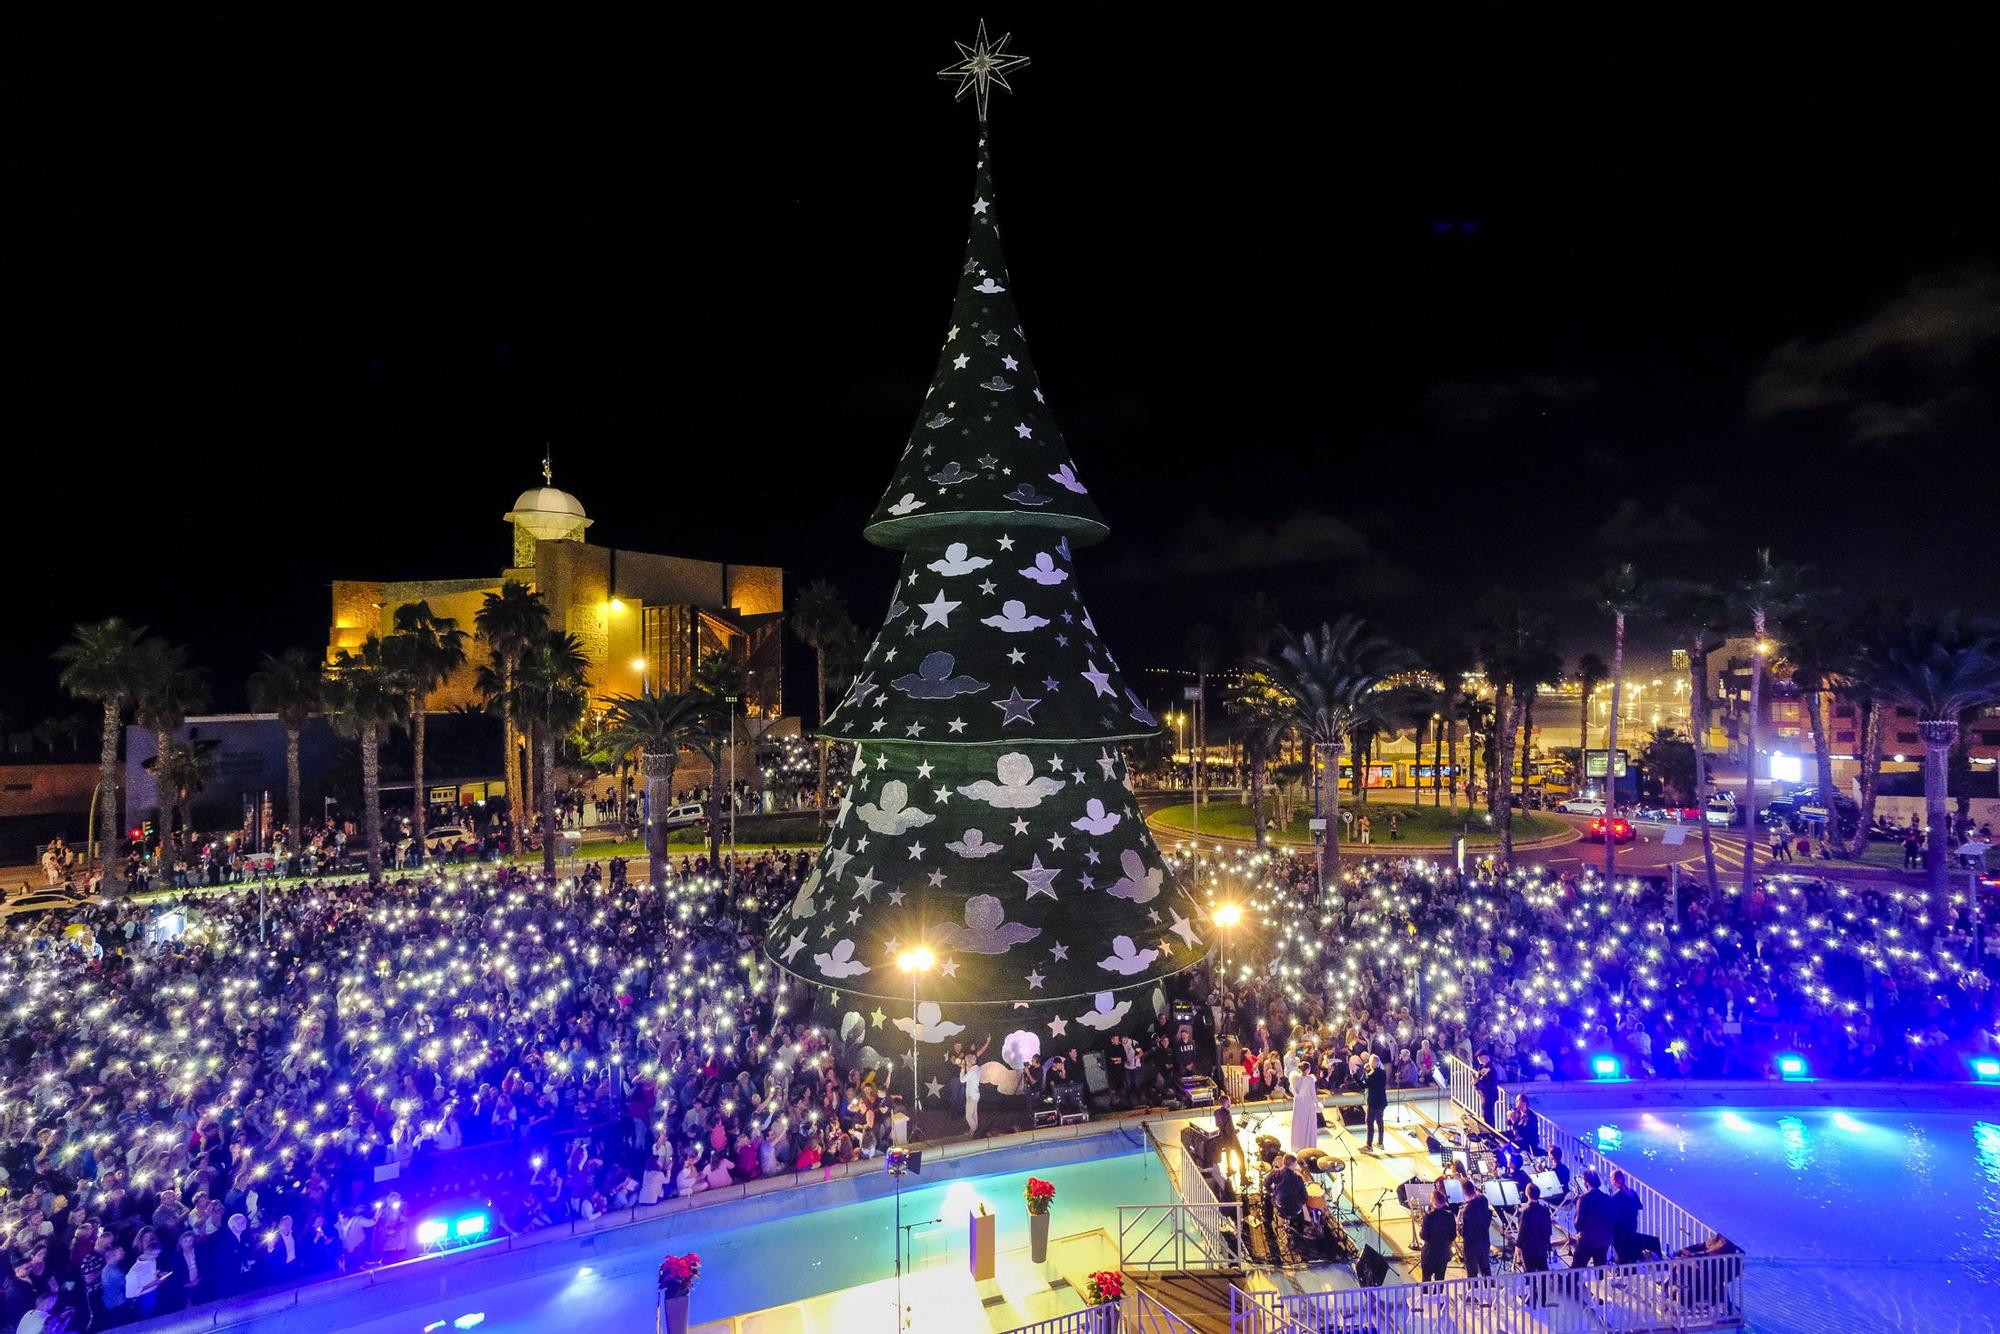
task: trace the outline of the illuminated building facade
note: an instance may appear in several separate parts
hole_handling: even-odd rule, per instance
[[[452,618],[470,635],[486,594],[498,592],[504,580],[518,580],[542,595],[552,626],[575,635],[587,656],[592,707],[600,708],[611,696],[687,689],[697,664],[714,653],[728,654],[741,670],[745,686],[744,712],[751,718],[775,719],[783,712],[783,570],[774,566],[721,563],[600,546],[585,540],[591,521],[576,497],[549,484],[523,492],[505,517],[512,530],[511,564],[494,576],[377,581],[334,580],[328,655],[357,650],[369,634],[390,635],[397,606],[423,600],[439,616]],[[483,640],[467,644],[468,662],[426,701],[431,712],[478,704],[475,671],[490,655]]]

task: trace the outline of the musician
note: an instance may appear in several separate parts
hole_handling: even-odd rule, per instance
[[[1364,1094],[1366,1139],[1364,1148],[1372,1151],[1380,1140],[1382,1147],[1386,1148],[1385,1118],[1388,1101],[1388,1073],[1374,1052],[1366,1055],[1364,1072],[1361,1083]]]
[[[1585,1170],[1582,1174],[1584,1192],[1578,1202],[1576,1217],[1576,1237],[1572,1254],[1572,1267],[1579,1268],[1607,1263],[1614,1238],[1615,1211],[1609,1196],[1600,1189],[1600,1180],[1593,1170]]]
[[[1296,1156],[1287,1152],[1280,1158],[1278,1168],[1267,1177],[1263,1187],[1277,1212],[1284,1220],[1295,1239],[1300,1235],[1304,1227],[1307,1196],[1307,1183],[1298,1169]]]
[[[1457,1234],[1456,1221],[1448,1204],[1444,1181],[1440,1179],[1433,1184],[1430,1206],[1423,1215],[1419,1228],[1421,1281],[1443,1281]]]
[[[1610,1202],[1612,1213],[1613,1248],[1618,1262],[1626,1264],[1637,1263],[1641,1257],[1641,1245],[1638,1239],[1638,1222],[1642,1206],[1638,1194],[1631,1188],[1623,1169],[1614,1169],[1610,1178]]]
[[[1538,1140],[1536,1119],[1530,1109],[1527,1096],[1523,1093],[1518,1095],[1507,1116],[1507,1134],[1524,1154],[1532,1154],[1538,1149]]]
[[[1525,1189],[1525,1201],[1520,1210],[1516,1243],[1516,1251],[1523,1271],[1542,1271],[1547,1269],[1552,1240],[1553,1216],[1548,1206],[1541,1201],[1539,1187],[1531,1182]]]
[[[1480,1120],[1489,1127],[1495,1127],[1495,1112],[1499,1091],[1497,1071],[1493,1065],[1491,1052],[1482,1051],[1476,1056],[1477,1066],[1474,1081],[1474,1090],[1480,1101]]]
[[[1557,1199],[1565,1198],[1569,1192],[1572,1176],[1571,1168],[1563,1161],[1561,1146],[1551,1145],[1548,1151],[1551,1164],[1550,1169],[1556,1176],[1561,1186]]]
[[[1490,1203],[1483,1192],[1470,1193],[1465,1203],[1459,1210],[1459,1229],[1467,1277],[1483,1277],[1491,1275],[1491,1236],[1492,1214]]]

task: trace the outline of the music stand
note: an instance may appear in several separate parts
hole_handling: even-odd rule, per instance
[[[1454,1205],[1461,1205],[1465,1203],[1467,1198],[1463,1184],[1456,1178],[1445,1178],[1446,1197],[1449,1204]]]
[[[1512,1180],[1497,1180],[1484,1183],[1483,1191],[1490,1205],[1497,1210],[1519,1208],[1521,1201],[1518,1183]]]

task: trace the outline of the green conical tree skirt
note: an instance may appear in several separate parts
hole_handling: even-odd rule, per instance
[[[821,1013],[893,1024],[902,1034],[868,1033],[889,1051],[910,1040],[941,1044],[1030,1028],[1065,1045],[1153,1019],[1170,976],[1196,963],[1206,950],[1194,900],[1170,875],[1129,789],[1120,743],[1157,734],[1160,722],[1123,680],[1082,599],[1072,549],[1106,533],[1049,412],[1008,290],[986,141],[982,134],[970,239],[945,344],[913,436],[864,535],[905,553],[891,604],[855,682],[822,731],[855,746],[852,781],[829,838],[795,900],[777,913],[766,948],[779,967],[812,987]],[[912,980],[897,959],[919,945],[932,951],[934,967]]]

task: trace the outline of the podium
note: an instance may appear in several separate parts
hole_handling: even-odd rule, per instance
[[[986,1282],[994,1279],[996,1270],[996,1215],[975,1213],[969,1218],[969,1263],[971,1275],[975,1282]]]

